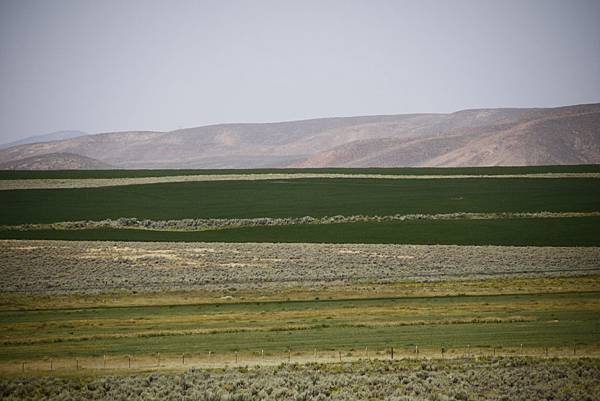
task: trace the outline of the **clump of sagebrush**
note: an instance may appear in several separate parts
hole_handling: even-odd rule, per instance
[[[23,230],[51,229],[62,230],[70,230],[104,228],[112,228],[121,229],[125,228],[167,231],[201,231],[245,227],[293,225],[312,224],[338,224],[362,222],[378,222],[424,220],[458,220],[469,219],[473,220],[494,219],[552,218],[586,216],[599,216],[600,212],[588,212],[584,213],[576,212],[532,212],[516,213],[510,212],[490,213],[455,212],[457,213],[433,214],[398,214],[381,216],[373,215],[357,215],[345,216],[341,215],[318,217],[313,216],[273,218],[269,217],[251,218],[231,218],[227,219],[209,218],[196,218],[173,220],[160,220],[140,219],[133,217],[123,217],[116,219],[106,219],[98,221],[89,220],[60,222],[48,224],[26,224],[14,226],[3,226],[2,229]]]
[[[193,369],[181,374],[141,374],[130,376],[114,376],[79,378],[36,377],[9,379],[0,379],[0,397],[6,401],[27,400],[88,400],[92,399],[113,400],[267,400],[405,400],[516,400],[600,400],[600,364],[598,360],[583,359],[575,360],[508,358],[478,360],[414,361],[365,361],[337,364],[284,364],[274,367],[263,367],[206,371]]]

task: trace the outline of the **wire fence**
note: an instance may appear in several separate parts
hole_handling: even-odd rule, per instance
[[[219,353],[213,352],[182,354],[177,355],[156,353],[141,355],[109,355],[63,358],[42,357],[38,359],[33,359],[0,363],[0,372],[58,372],[71,371],[158,370],[162,369],[169,370],[200,368],[247,367],[254,366],[271,366],[286,363],[333,363],[375,360],[432,359],[487,358],[515,356],[545,358],[588,357],[600,357],[600,346],[575,345],[548,347],[526,347],[522,345],[515,347],[472,347],[468,345],[463,347],[421,347],[415,345],[409,346],[378,348],[325,349],[299,350],[288,349],[275,351],[260,349]]]

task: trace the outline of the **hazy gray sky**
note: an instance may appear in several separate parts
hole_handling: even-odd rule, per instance
[[[93,133],[120,130],[165,130],[224,122],[262,122],[320,117],[421,112],[448,112],[466,108],[548,106],[600,102],[600,0],[432,1],[326,1],[252,1],[0,0],[0,142],[58,130],[78,129]]]

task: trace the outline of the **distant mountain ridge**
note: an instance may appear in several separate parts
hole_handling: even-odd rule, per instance
[[[23,139],[8,143],[0,144],[0,149],[3,149],[19,145],[51,141],[74,138],[80,136],[86,135],[88,134],[82,131],[72,130],[64,130],[62,131],[58,131],[47,134],[32,136]]]
[[[600,103],[552,108],[496,109],[466,110],[448,114],[415,114],[328,118],[274,123],[222,124],[164,132],[145,131],[106,133],[40,143],[19,145],[0,150],[0,163],[12,162],[35,156],[66,153],[84,156],[117,168],[247,168],[270,167],[392,167],[415,166],[466,166],[592,164],[600,163]]]

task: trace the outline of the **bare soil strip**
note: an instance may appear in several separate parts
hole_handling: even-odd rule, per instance
[[[242,174],[220,175],[199,175],[125,178],[93,179],[33,179],[11,180],[0,180],[0,190],[41,189],[88,188],[166,183],[216,181],[243,181],[266,180],[313,179],[383,179],[406,180],[454,179],[491,178],[489,179],[516,178],[547,179],[568,178],[600,178],[600,173],[551,173],[529,174],[483,175],[395,175],[373,174],[343,174],[309,173],[285,174],[271,173],[273,174]]]
[[[43,224],[0,225],[0,230],[16,230],[20,231],[39,230],[76,230],[105,228],[118,229],[135,229],[159,231],[203,231],[247,227],[292,225],[303,224],[335,224],[365,222],[381,222],[427,220],[479,220],[502,219],[530,219],[551,218],[600,217],[600,212],[508,212],[486,213],[460,212],[456,213],[436,214],[417,214],[377,216],[359,215],[345,216],[341,215],[320,217],[307,216],[298,218],[272,218],[268,217],[256,218],[218,219],[202,219],[158,220],[140,219],[132,217],[125,217],[117,219],[107,219],[99,221],[88,220],[82,221],[71,221]]]

